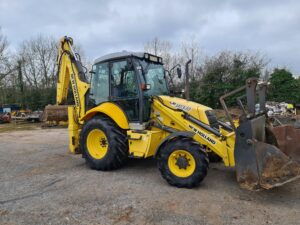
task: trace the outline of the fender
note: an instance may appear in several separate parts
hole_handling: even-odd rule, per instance
[[[194,138],[192,137],[196,134],[195,133],[188,131],[178,131],[180,132],[176,132],[172,133],[162,140],[156,149],[154,154],[154,158],[156,157],[159,152],[161,147],[162,147],[172,139],[178,137],[185,137]]]
[[[117,104],[110,102],[104,102],[98,106],[87,111],[85,115],[79,120],[83,121],[87,121],[88,120],[97,114],[100,113],[104,114],[111,118],[120,128],[125,129],[129,129],[129,125],[128,120],[125,113]]]

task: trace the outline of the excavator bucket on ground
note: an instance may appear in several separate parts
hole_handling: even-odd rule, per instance
[[[67,123],[68,119],[68,106],[66,105],[47,105],[45,108],[43,116],[43,122],[57,125],[62,122]]]
[[[246,90],[247,106],[243,107],[240,98],[238,101],[244,113],[240,118],[239,126],[235,129],[236,133],[236,137],[234,153],[237,179],[241,187],[249,190],[270,189],[295,180],[300,178],[300,145],[298,141],[300,137],[300,130],[296,129],[291,126],[268,127],[265,105],[265,101],[266,83],[258,84],[257,79],[249,79],[244,87]],[[232,121],[223,98],[233,95],[242,90],[240,89],[221,97],[221,102],[229,119]],[[257,94],[259,101],[259,110],[255,109]]]

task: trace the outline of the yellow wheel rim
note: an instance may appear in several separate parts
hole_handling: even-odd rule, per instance
[[[89,153],[93,158],[98,159],[102,159],[106,154],[108,150],[108,141],[106,136],[104,132],[98,129],[94,129],[88,134],[87,139],[87,148]]]
[[[175,176],[185,178],[190,176],[194,173],[196,166],[196,162],[192,154],[185,150],[176,150],[169,156],[168,161],[168,166],[170,170]]]

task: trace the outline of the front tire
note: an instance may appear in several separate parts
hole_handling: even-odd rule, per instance
[[[160,171],[163,178],[171,185],[181,188],[190,188],[198,186],[205,177],[206,177],[209,165],[209,160],[206,152],[202,149],[200,144],[189,138],[177,138],[170,141],[159,151],[158,156],[158,167]]]
[[[119,168],[125,164],[127,160],[128,156],[128,145],[127,138],[125,132],[116,125],[110,118],[103,116],[96,116],[90,120],[85,123],[81,132],[80,137],[80,145],[82,152],[87,164],[93,169],[106,171],[107,170],[111,170]]]

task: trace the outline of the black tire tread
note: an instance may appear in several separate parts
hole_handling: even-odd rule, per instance
[[[103,116],[96,116],[85,123],[81,132],[80,133],[80,146],[82,153],[83,157],[86,159],[86,163],[93,169],[105,171],[117,169],[121,167],[126,163],[128,156],[128,146],[127,137],[125,131],[121,130],[109,117]],[[103,130],[107,137],[109,142],[109,147],[107,155],[102,159],[97,160],[92,158],[89,154],[87,150],[86,143],[86,139],[89,131],[96,128]]]
[[[209,166],[209,159],[206,152],[199,143],[190,138],[183,137],[179,137],[171,140],[163,147],[165,148],[159,150],[158,157],[158,167],[160,172],[162,176],[170,185],[175,186],[181,188],[192,188],[198,186],[202,181],[206,177]],[[190,177],[184,178],[180,178],[175,176],[168,168],[168,160],[169,156],[172,152],[172,149],[183,149],[189,151],[194,157],[196,161],[196,169],[194,173]]]

